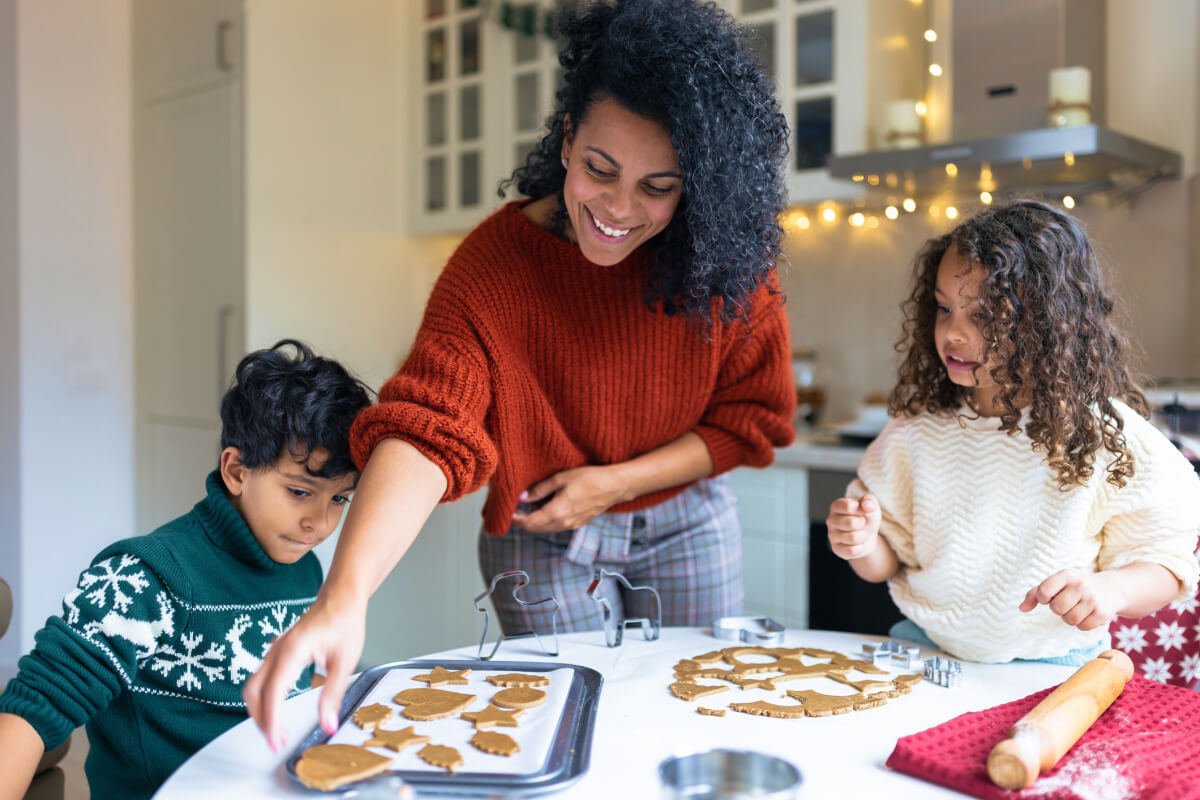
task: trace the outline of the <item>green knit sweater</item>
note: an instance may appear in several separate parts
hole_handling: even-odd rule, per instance
[[[23,716],[38,732],[48,749],[58,746],[78,726],[86,723],[90,747],[86,768],[92,798],[148,798],[182,762],[215,737],[247,717],[241,691],[246,678],[256,670],[272,641],[293,624],[314,600],[322,579],[320,562],[310,552],[292,566],[271,561],[226,496],[217,471],[207,477],[207,495],[192,511],[147,535],[121,541],[101,551],[64,600],[62,617],[52,617],[36,635],[34,650],[19,661],[20,672],[0,697],[0,711]],[[308,688],[312,669],[301,676],[296,688]]]

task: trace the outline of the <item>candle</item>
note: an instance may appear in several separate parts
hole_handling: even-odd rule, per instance
[[[886,107],[886,132],[885,137],[889,146],[895,148],[906,148],[917,147],[921,145],[921,119],[916,110],[915,100],[903,99],[889,102]]]
[[[1060,127],[1090,124],[1090,71],[1085,67],[1066,67],[1051,70],[1049,74],[1049,124],[1054,127]]]

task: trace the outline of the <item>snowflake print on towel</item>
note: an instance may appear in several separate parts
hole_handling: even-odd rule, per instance
[[[1115,647],[1126,652],[1140,652],[1147,644],[1145,633],[1141,628],[1134,625],[1122,626],[1116,633],[1116,640]]]
[[[183,667],[183,671],[176,682],[176,686],[195,692],[203,688],[203,683],[194,668],[204,675],[210,683],[221,680],[224,674],[225,646],[210,642],[206,651],[200,655],[196,651],[203,642],[203,634],[185,633],[179,638],[186,653],[179,652],[169,644],[159,646],[155,660],[151,664],[151,669],[169,679],[176,668]],[[205,662],[217,662],[211,665]]]
[[[1149,678],[1173,685],[1191,688],[1200,678],[1200,598],[1193,596],[1171,602],[1154,614],[1136,619],[1118,617],[1112,622],[1113,646],[1127,653],[1133,662],[1136,670]]]

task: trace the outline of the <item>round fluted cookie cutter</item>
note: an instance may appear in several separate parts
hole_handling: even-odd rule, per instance
[[[734,641],[739,641],[754,645],[772,645],[782,643],[786,629],[777,622],[768,617],[745,617],[723,617],[715,619],[712,624],[713,634],[716,638]]]

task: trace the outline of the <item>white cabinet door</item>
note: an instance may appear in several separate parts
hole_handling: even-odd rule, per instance
[[[746,593],[746,614],[769,616],[788,627],[806,627],[808,622],[808,560],[807,473],[804,469],[776,466],[765,469],[739,468],[731,473],[732,490],[738,499],[738,508],[743,538],[743,568]]]
[[[138,83],[138,101],[148,101],[206,89],[229,80],[240,68],[241,0],[134,0],[134,57]]]
[[[243,349],[243,232],[242,91],[237,2],[179,2],[175,0],[138,0],[135,4],[135,144],[135,340],[138,530],[148,530],[188,510],[202,491],[202,477],[216,466],[219,449],[219,400]],[[216,25],[223,20],[234,28],[225,32],[223,50],[216,45]]]

